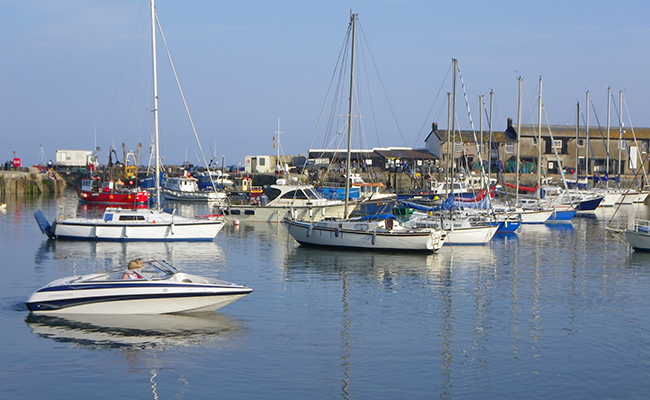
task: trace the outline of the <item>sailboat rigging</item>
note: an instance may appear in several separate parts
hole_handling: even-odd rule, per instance
[[[173,210],[161,210],[161,189],[159,179],[154,179],[156,198],[155,209],[137,209],[133,210],[109,207],[104,212],[101,218],[91,218],[72,216],[66,216],[58,217],[51,226],[40,209],[34,214],[41,231],[49,237],[54,239],[59,238],[85,240],[135,241],[143,240],[178,241],[207,241],[212,240],[224,226],[223,216],[212,215],[201,218],[186,217],[174,214]],[[151,0],[151,36],[153,87],[153,106],[152,110],[153,122],[153,141],[156,171],[160,171],[158,104],[158,91],[156,51],[156,17],[155,0]]]
[[[294,239],[302,245],[308,245],[330,247],[355,248],[374,250],[436,251],[443,245],[446,235],[444,231],[433,229],[410,229],[403,226],[393,214],[387,215],[372,215],[349,219],[324,219],[318,222],[305,222],[292,219],[286,220],[289,232]],[[345,214],[348,215],[351,165],[351,154],[354,90],[355,81],[354,73],[356,42],[357,14],[351,14],[350,19],[351,45],[349,90],[347,122],[347,149],[345,195]]]

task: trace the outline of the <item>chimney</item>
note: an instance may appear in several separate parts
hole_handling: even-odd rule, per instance
[[[512,121],[513,122],[512,118],[508,118],[507,121],[507,126],[509,129],[512,125]]]
[[[438,130],[438,126],[437,123],[433,122],[435,123],[432,123],[432,131],[435,132]]]

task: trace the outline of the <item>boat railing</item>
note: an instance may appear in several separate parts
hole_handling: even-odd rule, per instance
[[[635,220],[634,221],[634,231],[642,232],[650,234],[650,220],[647,220],[637,219]]]

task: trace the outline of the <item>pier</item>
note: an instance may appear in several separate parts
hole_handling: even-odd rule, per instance
[[[31,194],[48,193],[56,193],[63,192],[67,185],[66,180],[56,172],[52,171],[41,172],[38,168],[31,167],[29,168],[24,168],[0,171],[0,194],[5,195],[16,193],[27,193]]]

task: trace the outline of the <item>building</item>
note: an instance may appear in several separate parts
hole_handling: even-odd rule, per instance
[[[512,126],[512,120],[508,119],[507,129],[503,132],[475,131],[457,131],[452,135],[449,130],[439,130],[437,123],[432,123],[432,130],[425,140],[426,147],[429,152],[440,155],[440,172],[449,171],[453,165],[454,171],[464,172],[472,170],[480,172],[480,160],[482,160],[487,169],[488,159],[493,171],[504,167],[504,161],[514,156],[514,151],[518,135]]]
[[[434,170],[439,166],[438,157],[425,149],[415,149],[408,147],[388,147],[384,148],[362,149],[355,149],[350,151],[351,157],[351,166],[355,171],[366,172],[372,171],[379,172],[400,172],[405,171],[428,172],[432,169]],[[317,168],[330,168],[336,170],[344,170],[347,159],[347,151],[341,150],[319,149],[310,149],[308,153],[308,167]]]
[[[647,171],[648,147],[650,139],[650,128],[620,128],[609,129],[601,127],[589,127],[570,125],[560,125],[542,126],[542,133],[538,132],[538,125],[521,125],[520,139],[520,149],[521,159],[537,164],[538,153],[541,149],[541,160],[542,170],[557,174],[561,168],[573,171],[577,170],[578,175],[625,175],[636,174],[639,168],[644,167]],[[543,146],[538,150],[538,142]]]
[[[519,135],[516,126],[509,117],[506,130],[502,132],[457,131],[454,136],[446,130],[440,130],[436,123],[432,123],[432,131],[425,140],[426,148],[432,153],[441,155],[440,162],[441,170],[447,170],[453,165],[455,171],[480,171],[480,159],[487,165],[489,159],[492,173],[500,169],[505,172],[515,172],[517,151],[520,159],[520,172],[536,172],[541,160],[541,171],[545,173],[557,174],[563,169],[584,176],[586,171],[589,175],[634,175],[641,166],[648,167],[648,154],[650,139],[650,128],[607,129],[600,127],[584,127],[572,125],[557,125],[543,126],[540,133],[537,125],[521,125]]]

